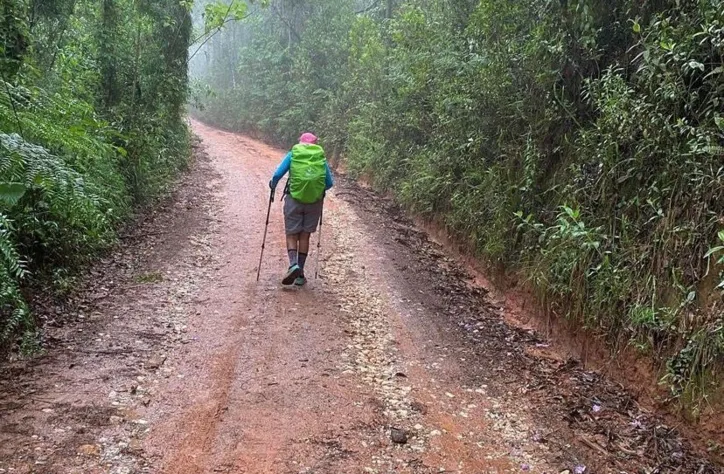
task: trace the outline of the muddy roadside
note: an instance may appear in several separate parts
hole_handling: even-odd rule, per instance
[[[642,353],[625,335],[613,342],[595,332],[581,327],[577,322],[569,321],[547,310],[534,290],[519,271],[505,267],[502,263],[493,263],[475,257],[475,251],[470,244],[463,243],[451,236],[439,222],[413,218],[415,224],[427,234],[428,238],[445,249],[447,253],[458,261],[469,274],[473,285],[486,289],[495,305],[504,308],[503,318],[511,325],[524,330],[533,330],[544,339],[546,347],[536,348],[534,352],[542,356],[563,359],[573,358],[581,364],[582,368],[593,370],[616,384],[623,386],[641,406],[663,418],[669,426],[674,426],[700,450],[720,464],[724,463],[724,443],[716,440],[724,440],[724,391],[709,394],[694,407],[685,407],[672,398],[671,390],[661,379],[666,373],[666,360],[649,353]]]
[[[527,405],[541,430],[533,436],[533,442],[546,444],[560,465],[596,466],[620,472],[668,472],[717,473],[723,471],[705,445],[690,443],[675,426],[667,424],[663,418],[640,404],[636,395],[596,371],[585,368],[578,358],[562,355],[535,331],[507,324],[504,313],[505,309],[476,282],[476,278],[466,267],[415,225],[392,200],[384,198],[344,178],[336,195],[348,202],[364,215],[362,219],[389,256],[388,266],[411,276],[407,283],[415,286],[409,293],[419,293],[414,304],[422,304],[435,318],[431,323],[440,328],[455,327],[453,331],[438,331],[450,340],[436,342],[438,346],[465,348],[467,361],[465,375],[470,386],[484,385],[514,406]]]
[[[144,414],[152,408],[158,380],[171,376],[164,362],[179,347],[193,343],[193,336],[186,332],[187,307],[198,299],[198,282],[208,274],[212,258],[206,240],[214,225],[212,192],[214,173],[209,158],[195,140],[193,161],[170,195],[139,218],[138,225],[127,228],[117,248],[88,270],[77,290],[65,301],[40,300],[35,308],[43,326],[42,353],[30,358],[15,357],[0,363],[0,473],[125,473],[148,468],[139,446],[148,429]]]

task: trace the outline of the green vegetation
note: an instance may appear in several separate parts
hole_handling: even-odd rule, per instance
[[[4,347],[12,335],[35,332],[24,293],[34,283],[54,282],[59,289],[67,288],[73,272],[114,242],[116,228],[128,218],[135,206],[147,203],[162,192],[176,173],[185,165],[189,157],[188,132],[183,116],[187,92],[187,60],[191,31],[190,2],[171,0],[5,0],[0,3],[0,342]]]
[[[352,174],[364,176],[418,214],[442,222],[451,233],[475,246],[482,257],[526,274],[548,311],[607,338],[613,348],[629,342],[666,363],[666,378],[674,396],[693,407],[719,388],[724,357],[724,260],[721,240],[724,221],[724,4],[719,0],[525,0],[301,0],[272,0],[266,8],[253,8],[246,21],[231,25],[205,45],[192,64],[197,115],[211,123],[264,136],[275,143],[290,145],[301,130],[311,129],[324,138],[326,148],[344,159]]]

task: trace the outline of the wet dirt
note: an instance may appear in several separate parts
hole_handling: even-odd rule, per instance
[[[440,473],[555,473],[722,472],[669,426],[637,404],[635,396],[571,358],[553,357],[539,334],[507,324],[504,311],[457,261],[413,224],[394,204],[340,177],[326,202],[320,254],[314,237],[307,275],[320,274],[304,288],[282,288],[278,281],[287,264],[280,201],[273,204],[260,281],[255,281],[269,194],[267,181],[284,152],[260,142],[193,122],[194,129],[203,142],[194,165],[172,200],[128,239],[122,249],[93,271],[84,295],[72,306],[60,308],[46,326],[46,354],[33,359],[11,361],[0,368],[0,473]]]

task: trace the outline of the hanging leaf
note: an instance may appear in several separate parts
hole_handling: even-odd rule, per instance
[[[25,185],[21,183],[0,182],[0,202],[1,202],[9,206],[15,205],[24,195],[27,189]]]
[[[242,19],[246,16],[248,8],[245,2],[237,0],[232,0],[228,5],[221,1],[213,3],[207,4],[204,11],[204,18],[205,32],[207,33],[216,29],[220,29],[227,23],[231,21],[237,21]]]

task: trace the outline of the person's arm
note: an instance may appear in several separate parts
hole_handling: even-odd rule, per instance
[[[276,170],[270,182],[270,188],[275,189],[278,183],[287,172],[289,171],[291,163],[291,152],[289,152],[284,158]]]
[[[325,187],[325,191],[328,190],[333,187],[334,183],[334,181],[328,164],[326,164],[326,168]]]

